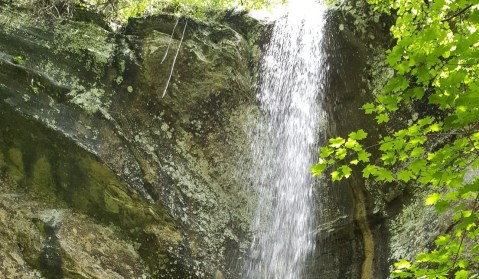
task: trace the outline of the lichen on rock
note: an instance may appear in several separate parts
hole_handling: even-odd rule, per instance
[[[167,58],[162,62],[176,18],[167,14],[132,20],[124,29],[113,32],[96,23],[79,19],[40,19],[28,8],[19,8],[13,4],[3,4],[0,14],[0,81],[0,169],[2,193],[0,197],[0,222],[9,225],[0,231],[0,240],[11,253],[0,261],[0,272],[14,278],[18,273],[30,278],[47,277],[54,273],[65,278],[206,278],[214,277],[237,278],[237,266],[231,258],[240,256],[248,245],[248,207],[237,155],[249,153],[244,128],[248,119],[247,114],[254,110],[254,87],[258,33],[250,37],[231,28],[240,24],[202,22],[190,19],[166,96],[161,98],[175,53],[179,46],[179,33],[174,33]],[[264,28],[253,20],[247,19],[250,28]]]

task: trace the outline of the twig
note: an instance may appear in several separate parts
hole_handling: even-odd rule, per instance
[[[165,95],[171,79],[176,61],[177,58],[180,50],[181,49],[181,45],[183,41],[185,33],[186,28],[188,23],[188,20],[186,20],[185,23],[181,38],[181,39],[172,64],[170,74],[163,92],[162,97],[162,99]]]
[[[473,4],[471,4],[467,6],[458,12],[445,19],[441,20],[441,22],[445,22],[450,20],[460,15],[466,11],[473,6],[475,5]]]
[[[177,26],[179,22],[179,17],[178,17],[173,29],[172,33],[171,34],[169,42],[166,50],[164,56],[161,61],[160,64],[162,64],[166,58],[170,47],[172,42],[174,33]]]
[[[79,2],[85,5],[90,9],[92,9],[96,6],[94,5],[89,2],[85,0],[79,0]]]

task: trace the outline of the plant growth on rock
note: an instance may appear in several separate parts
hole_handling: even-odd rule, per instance
[[[157,14],[162,12],[175,13],[182,15],[192,16],[196,18],[203,18],[210,12],[231,9],[256,9],[269,6],[284,1],[278,0],[182,0],[137,0],[133,1],[125,0],[18,0],[19,5],[35,6],[37,10],[37,15],[48,15],[56,17],[71,17],[74,13],[75,7],[81,7],[107,16],[111,22],[125,23],[129,18],[147,16]]]
[[[388,133],[374,145],[368,147],[361,143],[369,134],[362,129],[352,133],[346,138],[329,138],[329,144],[321,149],[319,162],[312,167],[313,175],[321,175],[326,169],[333,168],[330,174],[333,181],[348,178],[356,167],[362,172],[362,176],[378,183],[391,182],[414,184],[424,186],[424,191],[434,189],[425,201],[425,206],[434,206],[439,213],[450,217],[450,226],[440,233],[431,248],[417,255],[414,261],[402,260],[394,264],[393,276],[401,278],[476,278],[479,273],[479,177],[468,181],[464,176],[479,167],[479,0],[367,0],[379,11],[395,16],[396,21],[391,30],[395,40],[392,48],[387,51],[387,62],[394,70],[394,75],[387,83],[381,93],[375,96],[375,101],[363,105],[364,113],[374,115],[378,125],[384,126]],[[391,120],[406,117],[406,121]]]

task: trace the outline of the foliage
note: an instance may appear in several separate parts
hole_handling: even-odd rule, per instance
[[[179,16],[189,16],[198,19],[205,19],[208,15],[227,10],[235,9],[246,10],[266,8],[277,4],[284,3],[286,0],[16,0],[14,4],[30,8],[40,17],[71,18],[75,13],[75,9],[78,7],[105,15],[109,22],[119,24],[123,24],[127,22],[129,18],[149,16],[160,13],[165,12]]]
[[[34,13],[39,17],[67,18],[71,17],[75,7],[75,0],[18,0],[16,1],[10,1],[12,4],[30,8],[33,8]]]
[[[146,16],[165,11],[176,13],[183,15],[193,16],[197,18],[204,18],[208,11],[215,11],[235,8],[256,9],[282,2],[279,0],[195,0],[78,0],[81,5],[105,14],[116,21],[123,22],[127,21],[131,17],[137,17]]]
[[[479,168],[479,0],[368,0],[378,11],[391,14],[397,19],[391,31],[396,43],[387,53],[387,61],[395,73],[372,103],[363,105],[364,112],[374,116],[378,125],[384,126],[389,133],[373,146],[366,147],[362,144],[368,135],[363,129],[349,134],[348,138],[331,138],[329,144],[321,149],[319,162],[312,167],[313,175],[319,175],[330,168],[332,181],[348,178],[355,166],[361,171],[364,178],[379,182],[414,183],[435,191],[425,201],[425,206],[434,206],[438,212],[452,214],[451,227],[436,239],[434,249],[418,254],[413,262],[403,260],[395,264],[394,277],[403,278],[475,278],[479,272],[479,178],[465,183],[464,176],[468,170]],[[391,126],[391,119],[399,119],[405,116],[410,118],[406,121]]]

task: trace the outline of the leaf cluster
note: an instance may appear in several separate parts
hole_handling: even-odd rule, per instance
[[[132,17],[140,17],[147,16],[163,12],[176,13],[179,15],[190,16],[201,19],[204,19],[207,14],[212,11],[218,11],[236,8],[251,9],[257,9],[283,2],[275,0],[132,0],[76,0],[82,6],[96,11],[105,14],[113,20],[121,23],[125,22]]]
[[[465,184],[464,177],[467,171],[479,168],[479,0],[436,0],[432,1],[414,0],[368,0],[377,10],[394,15],[397,19],[391,30],[396,44],[387,51],[387,62],[396,74],[386,84],[382,92],[375,96],[375,101],[364,105],[362,109],[375,117],[377,124],[387,126],[388,135],[379,140],[376,145],[365,147],[361,143],[367,136],[366,131],[360,130],[349,134],[348,138],[331,138],[327,146],[321,148],[320,159],[312,168],[313,175],[319,175],[331,168],[330,174],[333,181],[348,178],[351,174],[353,165],[357,165],[365,178],[380,182],[416,183],[434,191],[425,201],[425,206],[434,206],[439,213],[450,212],[453,225],[436,240],[434,249],[419,254],[414,262],[403,260],[395,264],[393,276],[401,278],[471,278],[479,274],[479,178]],[[423,104],[429,112],[419,111],[420,118],[413,114],[399,129],[390,125],[391,119],[396,119],[402,108],[411,107],[418,103]],[[379,154],[377,158],[371,154]]]

